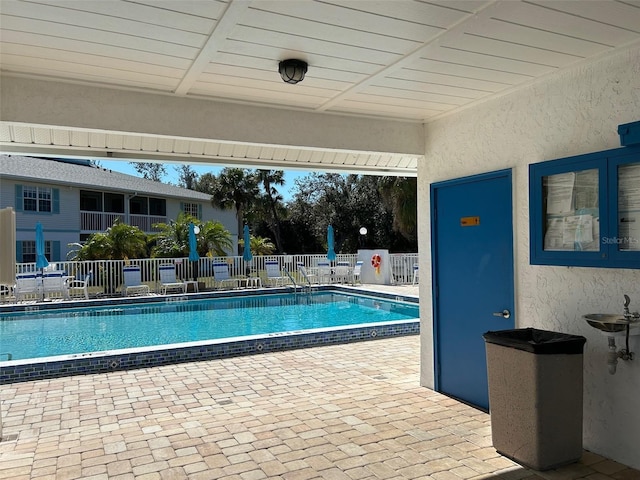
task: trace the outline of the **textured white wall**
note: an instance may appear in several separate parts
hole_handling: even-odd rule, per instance
[[[616,375],[608,375],[606,362],[607,340],[601,333],[587,325],[581,317],[584,313],[603,312],[622,313],[624,293],[630,294],[634,310],[640,310],[640,271],[631,269],[607,269],[529,265],[529,232],[528,165],[545,160],[619,147],[618,124],[640,120],[640,48],[636,47],[588,66],[583,66],[550,77],[523,90],[426,125],[426,161],[418,167],[421,271],[430,271],[430,251],[429,185],[433,182],[512,167],[514,176],[514,228],[516,269],[516,327],[532,327],[581,335],[587,338],[584,355],[584,448],[640,469],[640,336],[632,337],[630,348],[637,355],[635,361],[619,363]],[[433,362],[431,284],[421,280],[420,289],[422,325],[422,385],[433,386]]]

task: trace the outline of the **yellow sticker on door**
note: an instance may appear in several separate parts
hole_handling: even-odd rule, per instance
[[[474,226],[478,226],[480,223],[480,217],[478,216],[475,216],[471,217],[462,217],[460,221],[461,226],[463,227]]]

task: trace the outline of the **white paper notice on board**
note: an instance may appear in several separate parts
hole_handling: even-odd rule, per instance
[[[556,214],[569,212],[573,211],[572,205],[575,182],[575,172],[569,172],[567,173],[553,175],[546,177],[547,195],[547,214]]]

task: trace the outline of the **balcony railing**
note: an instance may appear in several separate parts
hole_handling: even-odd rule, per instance
[[[120,213],[98,212],[80,211],[81,218],[80,227],[82,232],[101,232],[112,226],[116,219],[120,219],[121,222],[125,222],[125,213]],[[158,230],[151,226],[156,223],[167,223],[167,216],[142,215],[131,214],[127,223],[132,226],[135,226],[144,232],[150,233]]]
[[[287,269],[298,284],[304,284],[297,271],[298,262],[307,267],[316,267],[319,261],[326,261],[326,254],[314,255],[280,255],[254,256],[249,266],[240,256],[214,257],[203,257],[194,265],[186,258],[165,258],[117,260],[70,261],[50,263],[49,270],[64,270],[66,274],[82,281],[91,270],[93,274],[89,289],[92,295],[118,295],[122,288],[122,271],[125,264],[140,265],[142,282],[148,285],[151,291],[159,292],[158,269],[160,264],[174,264],[176,268],[176,278],[183,280],[191,280],[196,276],[203,289],[213,289],[215,285],[212,266],[214,262],[226,262],[232,277],[242,278],[248,273],[252,276],[261,277],[266,285],[265,261],[277,260],[281,267]],[[418,262],[418,254],[390,254],[390,260],[394,284],[411,284],[413,279],[413,265]],[[335,262],[346,261],[352,266],[356,264],[357,254],[338,254]],[[36,271],[35,263],[18,263],[16,273],[32,272]]]

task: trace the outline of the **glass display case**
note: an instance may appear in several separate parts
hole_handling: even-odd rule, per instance
[[[530,165],[530,264],[630,268],[640,268],[640,147],[626,147],[611,150],[544,162]]]

